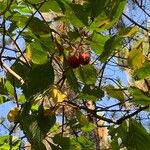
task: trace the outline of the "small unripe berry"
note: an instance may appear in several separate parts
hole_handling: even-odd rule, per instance
[[[80,53],[79,56],[79,60],[80,64],[85,65],[89,64],[90,60],[90,54],[87,52],[83,52],[85,53]]]
[[[79,67],[80,63],[79,61],[79,57],[76,55],[71,55],[73,56],[69,56],[68,59],[68,63],[71,68],[75,68]]]

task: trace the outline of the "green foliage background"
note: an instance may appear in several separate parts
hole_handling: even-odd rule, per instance
[[[0,135],[0,149],[9,150],[25,149],[27,142],[22,141],[25,137],[30,144],[33,150],[58,149],[67,150],[106,149],[119,150],[122,148],[129,150],[148,150],[150,146],[150,134],[140,122],[139,112],[146,111],[144,115],[149,114],[150,95],[149,91],[150,87],[149,81],[150,75],[149,51],[146,50],[144,41],[147,36],[149,29],[131,20],[127,17],[135,25],[129,26],[121,23],[123,12],[129,1],[125,0],[86,0],[82,1],[60,0],[4,0],[0,2],[0,62],[1,70],[6,73],[1,76],[0,85],[0,100],[1,104],[6,102],[12,100],[20,110],[16,120],[11,123],[13,127],[8,135]],[[129,74],[132,79],[131,84],[124,85],[123,81],[105,76],[105,71],[110,62],[113,62],[116,66]],[[71,68],[67,61],[69,56],[89,51],[91,56],[89,65],[81,65],[76,68]],[[108,132],[109,138],[103,142],[103,136],[100,140],[98,129],[103,128]],[[98,105],[106,97],[110,98],[109,103],[113,100],[114,105],[106,106]],[[21,138],[13,134],[17,128],[25,133]],[[19,39],[25,43],[23,49]],[[62,117],[59,121],[55,118]],[[21,88],[21,92],[16,91]]]

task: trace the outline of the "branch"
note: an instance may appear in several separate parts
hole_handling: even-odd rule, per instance
[[[147,32],[150,31],[148,29],[141,25],[136,22],[128,16],[127,15],[123,13],[124,18],[125,17],[134,24],[136,25]]]
[[[145,105],[147,106],[141,107],[136,111],[128,115],[123,117],[116,121],[116,124],[120,124],[125,120],[132,117],[142,111],[149,108],[150,106],[149,105]]]
[[[114,123],[116,122],[108,118],[101,116],[97,115],[95,110],[88,109],[88,108],[84,106],[80,106],[75,103],[74,103],[70,101],[64,101],[66,102],[74,107],[79,108],[77,109],[82,109],[93,115],[94,117],[100,120],[106,121],[106,122],[110,123]]]

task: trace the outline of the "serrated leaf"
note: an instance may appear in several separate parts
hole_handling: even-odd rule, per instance
[[[84,6],[84,5],[77,4],[67,3],[66,12],[65,11],[66,18],[65,16],[66,22],[66,23],[70,23],[77,27],[81,27],[88,26],[88,14]]]
[[[47,63],[48,64],[41,65],[37,65],[33,66],[32,70],[29,72],[28,77],[26,81],[26,84],[23,85],[23,92],[26,97],[29,97],[34,95],[35,94],[36,94],[41,91],[47,88],[51,85],[53,84],[54,78],[54,72],[53,68],[51,64]]]
[[[22,111],[21,116],[20,124],[21,126],[21,130],[22,128],[28,140],[31,144],[33,149],[47,150],[44,144],[43,145],[43,141],[46,136],[46,135],[50,129],[55,124],[56,120],[56,118],[54,114],[53,114],[50,116],[45,116],[44,113],[44,109],[42,105],[40,105],[38,111],[34,111],[34,113],[32,113],[30,112],[31,106],[31,102],[27,103],[26,103]]]

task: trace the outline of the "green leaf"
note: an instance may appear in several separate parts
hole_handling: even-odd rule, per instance
[[[95,125],[92,123],[90,122],[86,125],[81,127],[81,130],[84,132],[91,132],[95,129]]]
[[[35,35],[40,35],[49,34],[50,33],[50,29],[48,25],[43,21],[38,18],[34,17],[33,17],[30,22],[29,25],[30,28]]]
[[[98,54],[100,54],[104,51],[104,47],[105,43],[109,38],[109,36],[105,36],[99,33],[95,32],[92,34],[92,36],[90,40],[89,38],[91,49]]]
[[[34,96],[33,95],[38,93],[47,88],[52,84],[53,84],[54,78],[54,71],[52,66],[50,65],[52,64],[46,63],[48,64],[40,65],[34,65],[28,76],[27,81],[26,79],[26,84],[23,85],[23,92],[25,95],[25,96],[29,98],[30,96]]]
[[[61,147],[61,149],[68,150],[70,150],[70,138],[68,137],[64,137],[60,134],[56,134],[53,139],[53,142]]]
[[[54,125],[56,121],[56,118],[54,114],[48,115],[44,115],[44,109],[43,105],[40,105],[38,111],[38,125],[40,129],[40,130],[42,133],[44,137],[45,137],[48,132]],[[44,121],[44,125],[43,123]]]
[[[143,67],[139,68],[141,69],[136,70],[136,72],[134,74],[135,77],[138,77],[138,79],[142,79],[149,78],[150,76],[150,62],[148,62],[144,64]]]
[[[130,93],[132,94],[133,100],[132,101],[138,104],[146,105],[150,104],[150,96],[148,92],[145,92],[137,88],[133,87],[129,88]]]
[[[5,88],[7,92],[8,95],[14,97],[14,88],[11,83],[7,80],[5,84]]]
[[[59,0],[47,0],[42,6],[40,9],[41,12],[49,12],[51,10],[55,12],[61,12],[61,9],[64,13],[65,9],[65,5],[63,1]]]
[[[109,96],[116,99],[120,101],[123,101],[124,99],[124,95],[122,90],[120,89],[116,89],[113,85],[109,85],[106,87],[106,91],[108,95]]]
[[[55,115],[47,116],[44,115],[44,110],[42,105],[40,105],[38,111],[31,112],[31,102],[29,102],[24,105],[23,110],[21,114],[21,117],[20,122],[21,128],[24,132],[28,140],[31,144],[33,148],[33,149],[46,150],[46,148],[44,144],[43,145],[43,140],[46,136],[51,127],[55,124],[56,120],[56,119]]]
[[[65,6],[67,6],[66,9],[65,16],[66,14],[65,18],[67,24],[68,22],[70,25],[70,22],[73,26],[80,27],[88,26],[88,14],[84,6],[85,5],[75,4],[69,4],[69,3]]]
[[[129,130],[128,135],[126,141],[127,139],[126,144],[126,146],[128,150],[134,150],[132,149],[139,150],[147,150],[150,146],[150,135],[143,126],[136,121],[132,119],[130,119],[129,122]]]
[[[41,46],[44,51],[47,51],[51,53],[55,53],[56,51],[55,47],[54,42],[51,36],[43,36],[45,37],[40,37],[39,39]]]
[[[8,150],[13,149],[14,150],[18,150],[19,146],[20,146],[21,140],[20,140],[14,136],[6,135],[2,136],[0,136],[0,149],[3,150]],[[10,143],[10,139],[12,139],[12,142],[10,146]]]
[[[89,4],[88,2],[88,7],[87,7],[89,12],[90,10],[91,12],[91,17],[95,18],[99,15],[104,11],[105,5],[107,1],[105,0],[100,0],[102,1],[96,0],[88,0]]]
[[[32,59],[30,60],[35,64],[43,64],[47,63],[48,59],[47,52],[43,50],[39,42],[38,41],[34,41],[34,42],[29,44],[27,47],[26,56],[27,54],[28,59]]]
[[[94,85],[95,84],[97,77],[97,72],[95,68],[93,67],[95,66],[93,66],[89,64],[90,65],[86,65],[78,68],[76,72],[77,75],[79,79],[80,80],[84,83],[87,84],[91,85],[89,84]]]
[[[79,136],[79,137],[71,139],[71,143],[70,150],[94,150],[94,145],[93,147],[94,144],[91,139],[89,139],[84,136]]]
[[[88,125],[89,121],[85,115],[80,111],[76,111],[76,116],[79,122],[82,126],[87,125]]]
[[[120,126],[116,128],[114,125],[110,127],[109,128],[109,133],[111,136],[111,145],[113,150],[119,150],[125,146],[126,145],[122,145],[122,143],[125,143],[127,139],[127,134],[128,136],[127,132],[128,130],[127,123],[124,121]],[[120,144],[118,140],[118,139],[121,138],[122,142]]]
[[[65,74],[68,82],[71,88],[76,92],[80,91],[79,90],[79,85],[77,81],[77,79],[72,69],[68,69],[66,72],[66,74]]]
[[[101,31],[108,29],[116,23],[119,19],[122,13],[127,2],[127,0],[115,0],[113,1],[109,0],[104,1],[106,2],[102,1],[102,3],[100,5],[102,4],[101,9],[102,7],[102,11],[98,10],[96,10],[97,14],[95,15],[99,14],[99,15],[95,17],[93,22],[92,23],[90,27],[90,29],[94,30]],[[100,7],[101,6],[96,6],[96,8],[100,9],[97,7]]]
[[[104,92],[98,87],[94,86],[96,87],[88,85],[85,85],[78,97],[81,99],[87,100],[91,100],[95,101],[103,97],[104,96]]]
[[[2,95],[0,95],[0,104],[4,103],[8,101],[9,101],[9,99]]]
[[[100,59],[103,63],[104,62],[109,58],[107,57],[110,57],[112,53],[116,50],[119,51],[117,50],[121,50],[122,44],[121,45],[122,37],[121,36],[115,35],[109,39],[105,42],[104,49],[103,53],[101,54]]]

